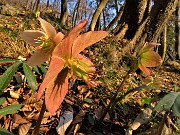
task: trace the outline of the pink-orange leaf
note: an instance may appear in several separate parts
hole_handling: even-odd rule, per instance
[[[148,69],[144,66],[141,64],[138,65],[138,66],[143,73],[147,75],[150,75],[150,73]]]
[[[45,32],[45,33],[49,36],[47,37],[54,38],[56,34],[56,30],[55,29],[51,24],[40,18],[37,19],[40,21],[41,25],[43,28]]]
[[[63,69],[65,61],[62,59],[58,57],[54,56],[53,56],[48,70],[42,83],[38,91],[37,98],[37,99],[41,99],[40,98],[42,94],[45,89],[49,84],[49,82],[55,78],[56,78],[57,74]]]
[[[146,75],[150,75],[150,73],[146,67],[155,67],[161,64],[162,62],[162,60],[158,53],[157,53],[154,51],[153,50],[154,47],[161,44],[156,43],[145,43],[144,47],[140,50],[138,60],[138,66]]]
[[[68,90],[68,78],[67,73],[68,75],[68,69],[66,68],[64,69],[58,74],[57,78],[55,78],[49,82],[49,84],[46,90],[45,97],[45,102],[47,110],[52,114],[54,114],[59,107],[63,100]]]
[[[93,44],[99,41],[104,38],[108,35],[108,33],[104,31],[91,31],[84,34],[81,34],[81,35],[77,37],[73,44],[72,51],[72,55],[76,55],[75,56],[85,49],[87,47],[88,47]]]
[[[146,52],[141,55],[141,64],[145,66],[146,67],[155,67],[161,64],[162,61],[160,56],[158,55],[160,54],[158,54],[152,50],[150,50]]]

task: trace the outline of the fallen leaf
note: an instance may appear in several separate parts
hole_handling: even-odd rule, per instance
[[[33,123],[25,123],[27,124],[20,125],[18,129],[18,135],[26,135],[28,132],[32,124]]]
[[[18,114],[13,114],[13,118],[15,123],[20,124],[28,123],[29,121]]]
[[[100,107],[94,110],[95,117],[99,120],[101,118],[103,111],[103,107],[101,105]],[[103,120],[103,121],[107,122],[111,122],[110,118],[109,113],[107,113]]]
[[[73,120],[73,112],[67,111],[63,112],[65,113],[60,117],[60,120],[58,126],[56,128],[57,133],[60,135],[64,135],[66,130],[69,126]]]
[[[78,114],[76,116],[71,124],[76,124],[80,122],[82,122],[82,120],[83,120],[86,113],[84,110],[80,110]]]
[[[19,94],[11,90],[10,91],[10,96],[13,98],[18,99],[19,98]]]

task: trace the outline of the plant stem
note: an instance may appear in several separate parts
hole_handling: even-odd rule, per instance
[[[111,99],[109,104],[104,111],[99,121],[99,123],[103,123],[102,122],[107,113],[110,109],[112,105],[115,101],[119,92],[121,91],[124,85],[124,84],[132,70],[130,69],[123,78],[122,82],[121,83],[118,88],[118,89],[114,95]]]
[[[39,135],[39,131],[41,123],[44,113],[46,109],[45,103],[45,99],[43,102],[43,103],[40,113],[39,117],[38,118],[34,132],[34,135]]]

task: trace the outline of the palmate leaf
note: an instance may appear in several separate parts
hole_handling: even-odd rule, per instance
[[[6,70],[3,74],[3,75],[0,76],[0,95],[1,93],[8,85],[13,77],[13,76],[17,70],[19,66],[21,63],[20,61],[19,61],[15,63]]]
[[[175,100],[175,101],[172,107],[172,111],[174,116],[176,116],[180,117],[180,93]]]
[[[34,74],[30,68],[26,63],[23,63],[23,70],[27,80],[27,82],[29,86],[32,90],[34,93],[37,87],[36,86],[36,78]]]
[[[0,63],[8,63],[17,62],[19,60],[15,59],[11,59],[5,58],[7,59],[0,59]]]
[[[0,116],[4,115],[11,114],[15,113],[21,108],[22,104],[12,104],[14,105],[7,106],[1,109],[0,110]]]
[[[175,114],[178,115],[180,114],[180,110],[176,107],[179,107],[180,106],[179,102],[180,103],[178,100],[180,99],[180,93],[178,92],[170,92],[170,93],[164,96],[158,103],[154,109],[155,110],[158,112],[169,110],[172,108]]]
[[[46,67],[41,64],[42,65],[38,66],[43,74],[46,74],[47,70],[48,69],[44,68]]]
[[[42,74],[40,73],[39,70],[37,66],[33,66],[33,70],[40,75]]]
[[[0,100],[0,105],[2,105],[6,100],[6,98],[5,97],[1,97]]]
[[[9,132],[9,131],[5,129],[0,127],[0,135],[14,135],[14,134]]]

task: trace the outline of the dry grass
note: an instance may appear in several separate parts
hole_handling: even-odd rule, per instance
[[[24,20],[23,18],[15,17],[3,17],[5,18],[1,18],[0,23],[0,58],[8,57],[12,58],[16,58],[19,56],[25,57],[29,57],[29,55],[33,52],[34,48],[33,46],[28,44],[24,41],[23,41],[19,35],[20,31],[22,31],[25,29],[34,29],[34,26],[33,24],[32,26],[33,28],[27,28],[25,27],[30,26],[26,24],[30,22],[29,20]],[[31,24],[33,21],[35,20],[31,20]],[[34,22],[34,24],[37,24],[37,22]]]
[[[4,36],[2,38],[1,36],[0,47],[1,52],[0,54],[0,58],[7,57],[13,58],[17,58],[18,56],[27,57],[28,57],[28,56],[34,49],[34,47],[30,45],[29,45],[25,42],[20,39]]]

